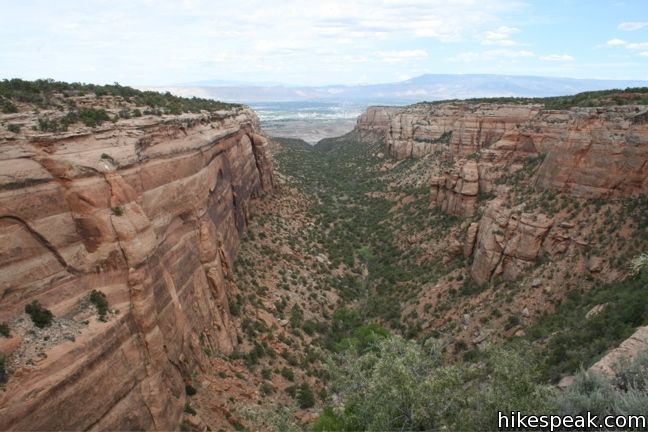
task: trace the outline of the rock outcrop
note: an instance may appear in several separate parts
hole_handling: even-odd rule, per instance
[[[538,105],[452,102],[454,103],[420,104],[400,108],[386,107],[371,107],[358,119],[356,130],[360,139],[371,140],[378,138],[383,141],[387,153],[394,158],[421,157],[428,154],[442,152],[453,161],[480,151],[484,159],[480,163],[480,171],[488,171],[490,162],[500,163],[521,154],[547,154],[535,178],[537,187],[568,192],[585,197],[605,197],[634,194],[648,190],[648,124],[644,119],[648,112],[645,106],[620,106],[600,108],[573,108],[569,110],[547,110]],[[485,172],[480,181],[487,182],[490,176]]]
[[[428,158],[432,167],[430,182],[430,205],[450,215],[466,218],[479,218],[466,227],[463,255],[468,261],[471,276],[477,283],[486,283],[498,275],[510,280],[516,278],[544,253],[551,258],[564,253],[570,248],[585,245],[565,214],[555,219],[556,208],[542,209],[549,200],[536,198],[534,205],[523,206],[542,194],[564,194],[580,199],[595,198],[608,200],[648,194],[648,109],[644,106],[611,106],[603,108],[574,108],[567,110],[551,110],[537,104],[514,104],[449,102],[445,103],[423,103],[405,107],[371,107],[357,120],[356,135],[362,140],[381,140],[387,153],[394,159]],[[592,274],[602,274],[603,260],[591,258],[584,267]]]
[[[356,128],[360,136],[372,139],[377,136],[384,141],[386,150],[393,158],[419,157],[440,150],[449,150],[458,155],[467,155],[488,147],[502,138],[505,133],[532,119],[540,110],[540,105],[502,105],[486,103],[482,104],[455,103],[427,104],[423,103],[401,108],[385,107],[371,107],[358,120]]]
[[[500,275],[508,279],[514,279],[539,256],[544,241],[553,223],[552,219],[541,213],[537,214],[524,213],[519,209],[509,209],[503,206],[503,199],[494,199],[487,207],[479,223],[474,248],[474,254],[470,271],[473,279],[479,283],[488,282],[492,277]]]
[[[20,346],[42,339],[38,328],[25,334],[13,330],[13,338],[0,347],[6,354],[11,377],[0,395],[0,430],[175,430],[185,405],[185,382],[193,367],[204,361],[203,349],[229,354],[239,343],[229,305],[236,288],[227,281],[253,198],[272,192],[273,184],[270,155],[253,112],[245,108],[169,116],[145,116],[63,133],[39,133],[29,130],[17,136],[1,135],[0,170],[0,322],[7,321],[15,330],[30,319],[22,313],[26,304],[36,300],[53,312],[64,336],[60,343],[40,346],[37,358],[20,357]],[[93,289],[106,294],[111,313],[105,323],[88,310],[88,296]],[[81,325],[80,334],[66,336],[66,321]],[[16,114],[18,120],[25,121],[25,114]]]
[[[431,202],[437,205],[445,212],[452,215],[466,217],[472,217],[476,209],[477,197],[479,190],[479,175],[477,163],[473,159],[460,163],[452,170],[448,172],[445,176],[436,176],[431,178],[430,183]]]
[[[596,363],[590,367],[590,371],[614,377],[622,366],[631,362],[640,354],[648,350],[648,326],[644,326],[638,328],[632,336],[625,340],[616,348],[610,351]]]

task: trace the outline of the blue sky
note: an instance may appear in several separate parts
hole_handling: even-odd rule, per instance
[[[253,82],[280,82],[298,85],[345,84],[391,82],[429,73],[489,73],[648,80],[648,0],[605,1],[601,0],[323,0],[301,1],[249,0],[226,1],[214,0],[99,0],[69,1],[2,0],[2,14],[0,18],[0,77],[42,78],[102,83],[115,82],[134,85],[161,85],[214,79]]]

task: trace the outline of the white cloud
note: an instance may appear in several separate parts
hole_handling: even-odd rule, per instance
[[[575,58],[571,56],[566,54],[550,54],[548,55],[540,56],[539,59],[545,61],[573,61],[574,59]]]
[[[490,30],[483,33],[481,43],[484,45],[488,45],[509,46],[516,45],[515,41],[511,39],[511,35],[518,33],[520,31],[518,28],[505,26],[501,26],[494,30]]]
[[[641,43],[629,43],[625,45],[626,47],[627,48],[633,50],[644,50],[648,49],[648,42],[643,42]]]
[[[641,50],[648,49],[648,42],[633,43],[618,39],[613,39],[609,40],[604,44],[599,46],[623,46],[631,50]]]
[[[626,41],[616,38],[608,40],[606,43],[605,43],[599,46],[624,46],[628,43]]]
[[[627,42],[627,41],[615,38],[615,39],[608,40],[605,44],[599,45],[599,47],[624,47],[629,50],[634,51],[642,51],[638,54],[644,56],[645,50],[648,50],[648,42],[641,42],[637,43],[631,42]]]
[[[627,31],[633,31],[638,30],[644,27],[648,26],[648,22],[623,22],[618,25],[618,29],[620,30]]]
[[[425,58],[429,55],[425,50],[419,49],[413,50],[391,51],[378,51],[374,53],[381,61],[388,62],[405,62],[413,60],[420,60]]]
[[[648,57],[648,51],[642,51],[644,52],[640,52],[639,55],[642,56]]]
[[[500,45],[508,43],[498,34],[512,34],[511,27],[499,27],[505,17],[528,8],[522,0],[353,0],[320,0],[316,2],[285,0],[241,0],[234,2],[199,0],[148,0],[139,2],[130,0],[60,0],[55,3],[45,2],[36,10],[25,2],[14,2],[5,9],[6,15],[17,18],[0,25],[0,68],[4,75],[31,78],[50,76],[58,79],[160,85],[217,78],[240,81],[276,81],[313,84],[337,82],[355,82],[366,72],[374,83],[403,73],[398,67],[401,63],[430,60],[428,52],[444,43],[470,40],[490,28]],[[83,72],[87,64],[96,67],[93,73]]]

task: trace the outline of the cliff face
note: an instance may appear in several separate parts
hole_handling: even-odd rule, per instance
[[[570,110],[546,110],[537,105],[524,105],[449,103],[439,105],[422,104],[401,108],[377,107],[370,108],[358,120],[356,130],[361,139],[368,140],[376,138],[383,140],[386,152],[396,159],[419,157],[433,153],[445,154],[449,159],[454,160],[476,153],[481,153],[479,175],[486,181],[493,161],[500,165],[518,155],[547,154],[537,176],[537,187],[569,192],[586,197],[629,195],[648,190],[648,115],[645,106],[629,106],[598,108],[574,108]],[[489,192],[493,185],[481,180],[480,191]]]
[[[513,105],[490,103],[445,103],[441,104],[419,104],[402,108],[372,107],[358,119],[356,133],[363,141],[382,140],[387,153],[398,160],[410,157],[428,159],[439,168],[430,177],[430,205],[450,215],[472,219],[466,226],[463,237],[463,255],[468,261],[471,277],[481,285],[499,276],[509,280],[517,279],[541,256],[558,258],[576,249],[592,247],[584,233],[591,237],[591,225],[577,209],[567,212],[548,204],[558,195],[584,199],[618,199],[648,194],[648,108],[644,106],[614,106],[602,108],[573,108],[569,110],[546,110],[540,105]],[[588,262],[586,266],[592,272],[600,271],[601,263]],[[565,209],[568,203],[565,197],[560,205]],[[609,215],[604,219],[610,224]]]
[[[361,137],[372,135],[384,140],[387,153],[397,160],[409,157],[418,157],[437,151],[451,150],[454,154],[466,155],[489,146],[503,137],[504,133],[533,118],[540,110],[540,106],[483,104],[449,103],[436,105],[420,104],[401,108],[385,107],[371,107],[358,119],[357,128]]]
[[[185,403],[185,380],[193,367],[204,362],[203,349],[230,354],[238,342],[228,305],[237,290],[228,280],[241,233],[246,225],[250,201],[273,188],[270,155],[254,114],[246,108],[234,108],[228,111],[160,117],[146,116],[66,133],[46,134],[29,131],[15,136],[6,133],[1,137],[0,176],[0,320],[9,322],[13,337],[1,340],[0,350],[7,354],[10,379],[0,397],[0,430],[77,430],[176,429]],[[35,300],[52,311],[56,317],[52,327],[36,330],[23,312],[26,304]],[[93,289],[106,294],[110,310],[107,320],[101,321],[87,299]],[[13,121],[30,122],[28,114],[14,114]]]

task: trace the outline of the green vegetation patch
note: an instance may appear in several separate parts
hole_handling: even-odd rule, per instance
[[[97,309],[100,321],[106,321],[108,312],[109,311],[108,306],[109,304],[106,295],[102,292],[97,290],[93,290],[89,297],[90,302],[95,305]]]
[[[616,346],[631,335],[639,326],[648,325],[648,271],[645,270],[622,281],[609,284],[599,284],[589,291],[582,293],[576,290],[570,292],[567,297],[557,308],[555,313],[541,318],[537,324],[528,327],[525,331],[531,340],[542,343],[545,354],[544,367],[546,377],[554,381],[559,380],[562,375],[575,372],[582,367],[588,367],[597,361],[612,347]],[[586,319],[586,314],[599,304],[603,308],[599,313]]]
[[[34,300],[33,302],[25,306],[25,311],[30,317],[35,325],[39,328],[43,328],[51,325],[52,321],[54,317],[51,311],[43,307],[38,300]]]
[[[0,335],[5,336],[3,337],[9,338],[10,336],[10,328],[7,322],[3,322],[1,323],[0,324]]]
[[[547,109],[569,109],[575,107],[591,107],[608,106],[631,105],[648,105],[648,87],[634,87],[636,88],[617,89],[583,92],[573,95],[537,98],[515,97],[500,97],[484,98],[456,99],[428,102],[422,102],[416,105],[435,105],[452,102],[479,103],[508,104],[541,104]]]
[[[284,150],[276,156],[281,172],[289,175],[290,183],[311,198],[310,216],[318,222],[318,233],[315,242],[321,245],[331,260],[330,268],[345,269],[338,277],[329,277],[328,285],[335,289],[344,304],[353,304],[364,318],[362,323],[378,322],[413,336],[417,335],[422,324],[415,316],[405,321],[401,315],[401,306],[406,298],[412,298],[423,285],[435,280],[454,268],[441,265],[439,261],[429,259],[429,251],[422,244],[403,244],[403,237],[412,232],[425,232],[438,239],[450,228],[460,223],[460,219],[427,209],[429,191],[425,187],[395,186],[390,178],[408,170],[414,162],[404,161],[388,172],[381,172],[379,168],[384,161],[376,155],[382,151],[381,145],[360,143],[352,133],[342,137],[323,140],[313,147],[300,140],[279,138]],[[396,203],[389,196],[411,196],[413,200],[396,212],[390,212]]]
[[[142,91],[116,83],[111,85],[101,85],[78,83],[69,83],[45,79],[30,81],[19,79],[5,79],[0,82],[0,107],[4,113],[18,111],[13,101],[33,104],[41,108],[59,107],[54,102],[54,95],[60,95],[64,97],[89,95],[93,93],[96,97],[109,96],[120,96],[127,102],[142,106],[147,106],[153,109],[161,109],[170,114],[180,114],[184,112],[199,112],[203,110],[211,112],[230,109],[242,106],[238,104],[231,104],[203,98],[188,98],[175,96],[168,92],[162,93],[151,91]],[[81,121],[91,123],[102,119],[91,113],[83,113],[81,108],[79,115]],[[136,111],[132,115],[137,116]]]

